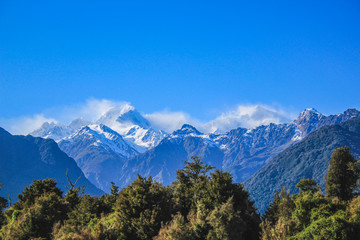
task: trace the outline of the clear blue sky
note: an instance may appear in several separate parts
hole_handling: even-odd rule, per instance
[[[90,97],[129,101],[141,111],[150,112],[166,108],[185,111],[198,118],[208,118],[212,111],[243,103],[277,104],[300,111],[308,107],[314,107],[326,114],[342,112],[350,107],[360,108],[360,1],[178,1],[32,1],[0,0],[0,117],[7,118],[37,113],[49,108],[83,102]]]

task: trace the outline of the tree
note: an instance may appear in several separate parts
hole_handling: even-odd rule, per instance
[[[186,175],[189,177],[190,181],[196,182],[200,181],[202,177],[206,175],[207,172],[214,168],[214,167],[203,162],[202,162],[200,157],[196,156],[193,156],[191,157],[192,161],[185,161],[185,166],[183,170],[179,170],[182,171],[183,171],[185,175]]]
[[[191,157],[192,161],[185,161],[185,168],[177,171],[177,179],[172,186],[174,194],[173,199],[175,207],[175,211],[178,211],[176,219],[163,227],[160,233],[159,239],[176,239],[177,234],[183,234],[188,239],[258,239],[260,219],[252,203],[249,199],[249,195],[242,184],[233,183],[231,175],[227,172],[220,170],[216,170],[208,174],[213,167],[206,164],[198,157]],[[178,226],[182,230],[176,231],[175,226]],[[179,217],[179,212],[182,217]]]
[[[132,184],[121,190],[119,194],[115,205],[116,227],[118,231],[123,237],[123,239],[151,239],[159,233],[162,222],[167,222],[170,218],[170,200],[171,198],[165,188],[160,184],[153,181],[151,177],[147,178],[143,178],[138,174],[138,178],[132,182]]]
[[[3,215],[3,209],[7,207],[8,203],[6,199],[1,197],[0,198],[0,230],[2,225],[3,224],[5,219]],[[3,185],[4,184],[0,184],[0,190],[1,188]]]
[[[207,219],[211,228],[208,233],[207,238],[209,240],[223,239],[226,240],[239,239],[243,239],[245,231],[247,231],[248,227],[246,222],[241,218],[240,213],[234,209],[233,198],[229,198],[227,202],[223,203],[220,207],[217,207],[208,215]],[[248,239],[253,239],[251,238],[245,238]]]
[[[207,164],[201,161],[200,157],[196,156],[192,156],[191,159],[193,161],[184,161],[185,165],[183,169],[177,171],[177,181],[173,183],[172,187],[174,192],[173,196],[173,200],[175,205],[175,212],[179,211],[184,217],[192,210],[196,210],[198,201],[203,195],[207,194],[206,186],[209,180],[209,176],[206,175],[214,167]]]
[[[82,173],[73,184],[68,175],[68,169],[66,169],[66,176],[69,186],[69,187],[63,183],[64,187],[68,189],[68,190],[64,198],[67,203],[69,203],[71,209],[74,209],[75,206],[80,203],[81,199],[81,196],[84,194],[85,186],[77,187],[75,187],[77,183],[82,176]]]
[[[314,193],[321,190],[321,189],[320,185],[319,187],[315,180],[311,179],[301,179],[296,185],[297,188],[299,188],[299,192],[301,193],[305,193],[308,192]]]
[[[335,149],[332,155],[329,163],[330,167],[325,179],[326,185],[325,189],[327,197],[337,197],[341,200],[350,200],[357,185],[358,175],[356,168],[357,162],[351,154],[349,147],[341,147]]]
[[[13,217],[12,221],[3,227],[1,234],[0,239],[7,240],[17,239],[22,240],[38,238],[43,239],[50,239],[53,227],[56,222],[65,220],[67,215],[67,206],[61,198],[54,192],[48,193],[40,196],[35,199],[33,204],[28,206],[20,211],[12,209],[7,210],[10,211],[17,212],[16,217]]]
[[[26,187],[22,193],[18,195],[19,200],[20,201],[14,204],[14,209],[21,209],[29,207],[34,204],[36,199],[44,195],[49,195],[47,194],[53,193],[56,195],[61,198],[63,193],[56,185],[57,185],[56,181],[53,179],[48,179],[48,178],[44,180],[34,180],[32,184],[28,187]]]
[[[278,191],[277,190],[274,196],[273,201],[274,202],[271,202],[268,208],[262,217],[263,221],[267,221],[273,227],[278,220],[279,218],[279,210],[280,200],[280,196]]]

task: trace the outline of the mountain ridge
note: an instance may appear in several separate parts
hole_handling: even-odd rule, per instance
[[[185,124],[179,129],[170,134],[153,130],[146,120],[131,105],[127,105],[122,108],[113,108],[102,115],[96,122],[119,134],[128,146],[127,148],[136,150],[137,154],[122,155],[110,150],[112,144],[106,139],[97,138],[98,144],[85,138],[76,140],[77,144],[71,144],[71,138],[80,138],[75,133],[59,142],[61,149],[76,160],[78,164],[95,185],[106,191],[108,187],[109,176],[112,171],[117,177],[111,179],[121,187],[128,183],[139,173],[145,176],[152,175],[165,184],[170,184],[174,178],[176,169],[172,165],[182,168],[182,162],[189,159],[191,155],[198,155],[217,167],[230,172],[235,181],[245,181],[269,161],[273,157],[287,148],[300,141],[310,133],[326,125],[337,124],[351,119],[360,117],[360,112],[355,109],[349,109],[340,114],[327,116],[312,108],[303,110],[296,119],[288,123],[263,125],[251,129],[237,128],[225,133],[202,133],[190,124]],[[106,161],[112,169],[107,172],[104,164]],[[143,122],[146,129],[133,123]],[[214,155],[211,160],[210,153]],[[145,142],[149,144],[144,147]],[[112,125],[108,126],[104,123]]]
[[[24,188],[26,186],[30,185],[35,179],[55,178],[60,188],[65,191],[67,190],[61,184],[67,184],[66,173],[68,168],[70,179],[76,179],[83,174],[81,170],[72,158],[68,157],[58,146],[54,140],[50,139],[45,139],[37,137],[16,135],[12,135],[0,127],[0,183],[4,184],[0,192],[1,195],[7,198],[8,193],[12,199],[16,199],[17,194],[21,192]],[[104,192],[98,189],[89,181],[85,177],[81,177],[78,182],[78,186],[86,185],[85,192],[94,195],[100,195]]]
[[[303,178],[311,178],[318,182],[320,186],[325,187],[325,177],[332,151],[337,147],[348,146],[356,158],[360,157],[360,118],[347,120],[337,125],[325,126],[318,130],[311,133],[300,142],[284,150],[269,161],[265,166],[260,169],[245,182],[245,186],[250,193],[253,199],[256,199],[257,208],[262,212],[267,208],[274,195],[276,190],[280,191],[282,186],[285,186],[292,194],[298,191],[295,185]]]

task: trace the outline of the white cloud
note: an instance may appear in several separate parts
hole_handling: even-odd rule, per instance
[[[225,113],[213,120],[205,124],[205,128],[207,128],[209,132],[217,131],[220,132],[225,132],[239,127],[248,128],[254,128],[261,125],[266,125],[272,123],[281,123],[288,122],[292,120],[293,114],[290,114],[281,109],[277,109],[264,105],[238,105],[235,109]]]
[[[282,123],[291,121],[295,116],[279,108],[270,107],[266,105],[255,104],[253,105],[239,105],[233,110],[223,113],[218,117],[208,122],[202,122],[192,117],[188,114],[184,112],[173,112],[166,110],[144,115],[150,122],[153,127],[157,129],[161,129],[167,132],[171,132],[180,128],[183,124],[187,123],[192,125],[200,131],[207,133],[218,132],[223,133],[239,127],[248,128],[254,128],[261,125],[266,125],[272,123]]]
[[[90,121],[94,121],[109,110],[116,107],[129,107],[131,103],[120,101],[115,101],[104,99],[97,99],[91,98],[84,103],[76,104],[68,106],[61,107],[57,107],[50,109],[45,110],[43,113],[36,114],[32,116],[22,116],[17,118],[7,119],[0,119],[0,124],[7,130],[13,134],[20,134],[24,135],[28,134],[37,129],[45,122],[63,123],[66,124],[77,118],[83,118]]]
[[[56,122],[58,121],[53,118],[48,118],[46,117],[42,114],[35,114],[37,115],[20,117],[15,119],[4,119],[1,121],[6,130],[13,134],[23,134],[25,135],[41,127],[43,123],[47,122],[52,123],[50,122],[58,123]]]
[[[163,110],[163,111],[147,114],[144,116],[150,123],[153,128],[163,130],[167,132],[171,132],[177,129],[181,128],[182,125],[186,123],[190,123],[190,124],[194,122],[188,114],[183,112],[172,112],[167,110]]]
[[[237,105],[234,109],[224,113],[209,122],[202,122],[192,117],[185,112],[165,110],[143,115],[151,124],[153,128],[163,130],[169,133],[180,128],[184,124],[191,124],[200,131],[205,133],[216,132],[222,133],[239,127],[248,128],[253,128],[261,125],[265,125],[271,123],[279,123],[288,122],[295,118],[295,115],[291,114],[281,109],[260,104],[252,104],[247,105]],[[64,107],[49,109],[42,113],[31,116],[25,116],[14,119],[1,119],[0,124],[13,134],[27,134],[41,127],[44,122],[59,122],[64,124],[68,124],[73,120],[81,117],[90,121],[95,121],[112,108],[133,109],[129,102],[119,101],[115,101],[104,99],[96,99],[92,98],[83,103],[73,105]]]
[[[77,118],[81,117],[90,121],[94,121],[104,114],[110,109],[119,107],[130,106],[130,102],[119,101],[115,101],[104,99],[98,99],[92,98],[83,103],[77,104],[70,106],[64,107],[60,109],[53,109],[47,113],[56,117],[55,118],[63,122],[67,123]]]

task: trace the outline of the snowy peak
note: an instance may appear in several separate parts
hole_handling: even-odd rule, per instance
[[[145,152],[145,151],[158,145],[162,139],[166,137],[167,135],[168,134],[160,130],[155,130],[151,128],[147,129],[142,128],[138,126],[135,126],[131,128],[123,135],[130,145],[135,148],[138,152]]]
[[[40,128],[34,131],[29,134],[35,137],[50,138],[56,141],[58,141],[67,136],[71,135],[74,131],[72,128],[59,123],[51,122],[44,122]]]
[[[301,139],[305,136],[311,132],[319,129],[324,126],[328,126],[341,123],[347,121],[351,119],[360,117],[360,112],[355,109],[350,109],[346,110],[343,114],[332,115],[328,116],[322,114],[315,110],[316,109],[310,108],[312,109],[307,109],[302,112],[297,119],[292,122],[296,126],[297,130],[297,135],[298,135],[297,139]]]
[[[100,124],[103,124],[107,125],[111,127],[115,125],[119,125],[117,126],[120,127],[138,126],[142,128],[146,129],[150,127],[150,123],[132,106],[128,104],[125,105],[121,107],[119,107],[113,108],[109,110],[99,118],[96,122]]]
[[[327,117],[316,110],[317,109],[311,108],[307,108],[309,109],[306,109],[302,112],[301,112],[299,116],[295,121],[298,122],[303,122],[305,121],[310,122],[319,121],[321,119]]]
[[[136,125],[142,128],[147,129],[150,127],[150,123],[143,117],[142,117],[140,113],[134,109],[127,112],[118,117],[116,121],[120,123],[132,125]]]
[[[184,124],[181,128],[181,129],[174,131],[172,135],[176,136],[193,135],[204,135],[200,132],[194,127],[188,124]]]
[[[128,145],[121,135],[114,131],[110,128],[105,125],[101,124],[91,124],[83,127],[72,135],[63,141],[76,142],[81,139],[85,140],[83,141],[90,140],[94,146],[100,146],[108,150],[110,150],[127,158],[129,158],[137,155],[139,153],[135,149]]]
[[[98,123],[102,123],[108,125],[114,124],[120,116],[130,111],[134,111],[135,109],[134,107],[129,104],[125,104],[119,107],[114,107],[109,110],[100,117],[96,122]]]
[[[128,104],[124,105],[124,106],[111,109],[98,119],[96,123],[100,124],[104,124],[108,126],[123,136],[129,144],[140,152],[143,152],[155,146],[167,135],[165,132],[152,129],[149,121],[144,118],[135,108]]]
[[[347,109],[343,114],[344,116],[352,118],[355,118],[360,116],[360,111],[358,111],[358,110],[354,108],[349,108],[351,109]]]

